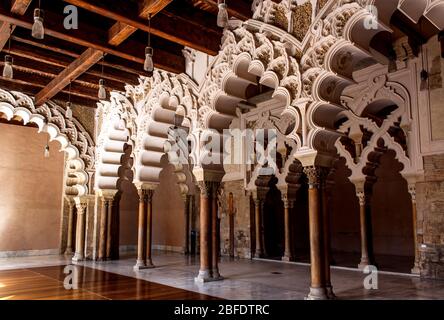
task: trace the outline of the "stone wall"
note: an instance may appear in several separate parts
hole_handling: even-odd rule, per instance
[[[224,182],[223,188],[224,190],[221,196],[219,216],[220,214],[221,246],[221,251],[222,255],[230,255],[229,224],[228,199],[229,193],[233,193],[234,211],[234,254],[236,258],[251,258],[251,213],[250,195],[246,194],[243,180]]]
[[[421,276],[428,278],[437,278],[444,279],[444,154],[429,156],[424,157],[424,181],[417,184],[417,188],[416,192],[417,198],[418,220],[418,240],[420,248],[420,260]]]

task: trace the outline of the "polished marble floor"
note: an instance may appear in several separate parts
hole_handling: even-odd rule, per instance
[[[195,257],[187,257],[180,254],[156,252],[152,260],[157,268],[135,272],[132,268],[135,262],[135,258],[131,256],[125,256],[117,261],[99,262],[85,261],[80,264],[92,268],[182,289],[225,299],[243,299],[247,300],[264,299],[304,299],[308,291],[310,275],[309,266],[304,264],[283,263],[271,261],[222,259],[220,266],[221,274],[225,277],[224,281],[201,284],[193,282],[198,271],[199,259]],[[421,280],[417,277],[408,275],[378,273],[378,289],[368,290],[364,288],[364,280],[368,275],[356,270],[337,268],[332,268],[332,281],[335,292],[339,299],[444,299],[444,281]],[[64,265],[70,263],[68,258],[61,256],[55,256],[45,257],[34,257],[0,259],[0,269],[14,269],[53,265]]]

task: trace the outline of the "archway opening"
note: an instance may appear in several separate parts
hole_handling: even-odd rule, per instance
[[[274,176],[269,183],[269,190],[266,195],[264,202],[263,209],[264,243],[265,249],[265,253],[268,258],[280,260],[283,256],[285,247],[284,240],[285,229],[284,220],[284,208],[281,193],[276,186],[277,179]]]
[[[296,195],[296,199],[293,206],[290,210],[291,240],[293,249],[294,261],[299,262],[310,263],[309,225],[308,204],[308,184],[305,175],[302,175],[299,182],[300,187]]]
[[[372,233],[374,253],[377,265],[381,270],[410,273],[414,260],[414,242],[413,233],[412,206],[411,197],[408,191],[407,183],[400,173],[402,166],[397,159],[394,151],[390,150],[380,157],[379,165],[375,173],[377,179],[373,187],[371,203]]]
[[[359,202],[356,196],[355,186],[348,179],[350,172],[346,166],[345,161],[342,157],[335,165],[336,170],[334,178],[334,187],[332,191],[331,206],[331,239],[332,265],[355,268],[359,261],[361,249],[360,236]]]
[[[64,183],[65,153],[59,151],[62,145],[57,141],[49,141],[49,135],[45,133],[40,134],[37,125],[33,123],[23,124],[23,120],[18,116],[8,121],[1,119],[0,124],[0,178],[3,186],[0,191],[0,258],[3,254],[16,256],[33,255],[59,254],[62,246],[61,229]],[[45,157],[45,146],[49,147],[47,157]]]

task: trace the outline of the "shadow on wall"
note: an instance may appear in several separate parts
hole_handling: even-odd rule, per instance
[[[377,265],[383,270],[409,272],[413,265],[414,247],[412,213],[411,201],[407,187],[407,183],[400,173],[402,166],[395,158],[394,152],[389,151],[381,157],[379,166],[376,172],[377,180],[373,187],[373,193],[371,201],[372,215],[373,245]],[[344,163],[341,159],[337,166],[334,191],[332,197],[331,227],[333,258],[340,265],[354,267],[358,266],[360,254],[360,230],[359,205],[354,186],[347,178],[349,172]]]

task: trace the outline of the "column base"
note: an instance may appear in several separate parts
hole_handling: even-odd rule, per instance
[[[200,270],[198,275],[199,276],[195,277],[195,282],[200,283],[204,283],[213,281],[209,270]]]
[[[72,249],[66,249],[64,253],[64,255],[72,255],[73,253]]]
[[[75,253],[74,257],[72,259],[73,262],[79,262],[84,260],[84,256],[78,253]]]
[[[254,258],[264,258],[264,253],[260,251],[256,251],[254,254]]]
[[[133,268],[134,271],[138,271],[142,270],[147,269],[149,268],[146,263],[147,262],[138,260],[136,263],[136,264]]]
[[[281,259],[282,261],[289,262],[294,260],[294,259],[293,257],[288,255],[284,255]]]
[[[414,274],[419,275],[420,273],[420,268],[418,264],[416,262],[414,266],[411,270],[411,273]]]
[[[370,260],[365,259],[361,259],[360,263],[358,265],[358,269],[362,270],[366,268],[364,267],[370,266],[368,265],[373,265],[368,261]]]
[[[151,260],[147,260],[146,265],[146,269],[156,268],[155,267],[155,266],[152,262]]]
[[[305,299],[306,300],[327,300],[329,299],[327,295],[326,288],[323,287],[317,288],[310,287],[310,291],[308,295]]]
[[[331,285],[327,285],[329,286],[326,286],[326,292],[328,299],[332,300],[336,300],[337,298],[338,297],[334,294],[333,289],[333,287]]]
[[[211,273],[212,275],[211,279],[213,279],[210,281],[219,281],[224,280],[224,277],[221,276],[218,269],[213,269]]]

